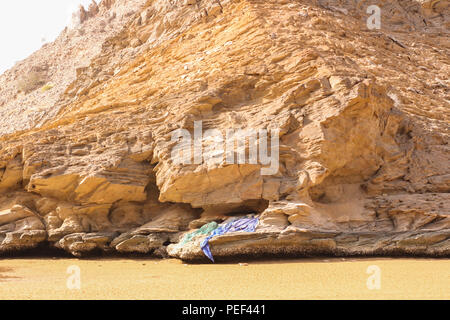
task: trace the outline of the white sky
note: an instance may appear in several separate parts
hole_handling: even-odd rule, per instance
[[[13,66],[16,61],[22,60],[41,47],[44,43],[53,41],[69,22],[72,14],[78,7],[79,4],[84,4],[86,9],[92,0],[6,0],[0,1],[0,74],[9,68]]]

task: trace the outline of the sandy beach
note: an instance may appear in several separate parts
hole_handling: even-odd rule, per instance
[[[322,259],[312,259],[220,264],[188,265],[178,260],[120,259],[115,258],[107,259],[84,260],[61,258],[17,258],[0,260],[0,299],[450,299],[450,259],[425,259],[383,258],[361,259],[348,258]],[[371,287],[369,277],[374,276],[373,269],[379,272],[379,289]],[[69,289],[74,283],[75,270],[79,270],[80,289]]]

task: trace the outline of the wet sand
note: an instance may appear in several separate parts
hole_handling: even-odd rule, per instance
[[[0,299],[450,299],[450,259],[407,259],[403,258],[343,259],[302,259],[282,261],[250,262],[246,265],[237,263],[224,264],[186,265],[178,260],[116,259],[83,260],[62,258],[54,259],[50,258],[17,258],[0,260]],[[370,276],[367,272],[368,266],[377,266],[381,272],[380,289],[368,290],[367,281]],[[79,267],[81,290],[67,288],[67,280],[71,275],[67,273],[67,268],[74,265]]]

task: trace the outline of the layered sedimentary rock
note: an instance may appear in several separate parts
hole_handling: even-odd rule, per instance
[[[67,30],[56,40],[0,77],[0,114],[0,252],[13,251],[40,246],[55,246],[76,255],[100,252],[142,253],[196,260],[205,258],[200,248],[201,236],[183,246],[177,245],[182,235],[212,221],[221,222],[251,213],[261,220],[255,232],[228,233],[210,240],[212,254],[218,257],[323,254],[337,255],[402,254],[442,256],[450,255],[450,139],[448,1],[307,1],[219,0],[155,1],[104,1],[90,9],[74,29]],[[247,161],[231,163],[219,157],[219,161],[194,161],[182,164],[173,157],[174,131],[185,128],[192,138],[200,122],[202,133],[212,129],[226,136],[227,129],[278,132],[277,151],[267,138],[270,150],[279,154],[275,173],[262,174],[267,165]],[[14,80],[30,70],[43,70],[40,57],[50,49],[57,53],[46,65],[55,86],[45,91],[39,87],[18,93]],[[382,11],[381,29],[369,30],[367,7],[376,4]],[[215,154],[223,143],[205,135],[199,143],[204,156]],[[69,45],[72,61],[86,61],[82,68],[68,63],[66,58],[60,57]],[[87,38],[97,50],[84,50],[79,47]],[[94,27],[103,23],[107,34],[98,36]],[[250,154],[251,144],[242,146]],[[58,74],[67,75],[59,82]],[[246,140],[238,135],[236,141]]]

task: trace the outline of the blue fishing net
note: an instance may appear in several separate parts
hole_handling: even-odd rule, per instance
[[[215,261],[210,250],[209,241],[211,238],[231,232],[254,232],[258,224],[259,220],[258,218],[242,218],[228,223],[224,225],[220,226],[216,229],[207,237],[204,240],[201,244],[201,248],[207,257],[213,262]]]

